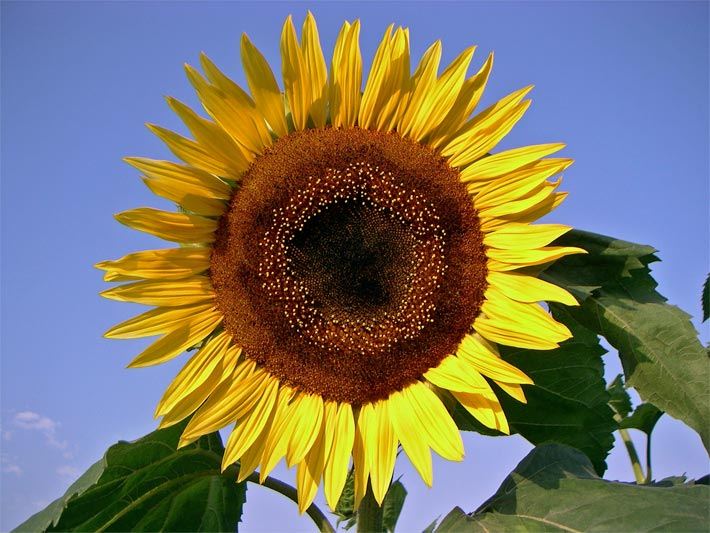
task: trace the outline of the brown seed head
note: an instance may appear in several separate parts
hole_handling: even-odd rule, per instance
[[[455,170],[429,148],[405,139],[396,134],[357,129],[326,129],[297,132],[279,140],[253,163],[221,221],[211,261],[210,273],[227,329],[250,357],[293,388],[356,405],[384,398],[414,382],[454,350],[479,313],[486,285],[486,258],[477,214]]]

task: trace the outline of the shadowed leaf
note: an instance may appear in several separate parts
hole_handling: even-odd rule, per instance
[[[610,395],[609,404],[614,411],[616,413],[622,418],[627,417],[632,410],[632,406],[630,397],[624,386],[623,379],[623,375],[619,373],[607,388]]]
[[[407,491],[401,481],[397,480],[390,487],[383,502],[383,526],[386,531],[393,532],[395,531],[395,527],[400,515],[407,495]]]
[[[643,532],[650,531],[705,531],[710,517],[710,490],[708,486],[676,479],[645,486],[607,481],[597,477],[587,457],[577,450],[563,445],[550,444],[538,447],[529,454],[504,481],[498,491],[474,513],[467,514],[459,508],[452,510],[442,521],[436,532],[473,532],[544,531],[548,532],[627,531]]]
[[[652,404],[644,403],[638,406],[631,415],[620,422],[619,427],[627,429],[631,428],[640,430],[650,436],[651,433],[656,424],[663,414],[664,413]]]

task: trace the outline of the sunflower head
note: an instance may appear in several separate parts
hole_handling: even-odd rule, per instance
[[[570,294],[533,276],[539,266],[581,249],[547,245],[570,228],[560,225],[531,223],[555,208],[565,196],[551,178],[560,174],[572,160],[548,157],[564,145],[544,144],[491,153],[529,107],[527,86],[474,115],[492,68],[492,55],[469,77],[473,48],[464,51],[440,73],[441,43],[433,43],[411,73],[408,29],[387,27],[363,87],[358,21],[342,25],[328,70],[313,16],[307,15],[299,41],[290,16],[284,25],[281,40],[283,92],[263,55],[243,36],[240,49],[249,92],[236,84],[203,55],[200,70],[185,67],[208,119],[173,98],[168,102],[190,131],[190,138],[150,124],[181,163],[128,157],[153,192],[178,204],[178,213],[140,207],[116,215],[120,222],[180,246],[139,252],[99,264],[107,281],[128,282],[101,293],[108,298],[151,305],[155,308],[110,329],[107,337],[124,338],[161,335],[129,365],[147,366],[165,362],[192,348],[198,348],[165,392],[155,412],[165,427],[192,415],[180,441],[182,445],[233,423],[222,466],[240,461],[240,480],[259,468],[263,479],[284,456],[289,466],[296,465],[300,509],[307,509],[322,481],[329,505],[336,506],[352,457],[357,504],[369,484],[380,504],[390,483],[399,445],[429,486],[432,482],[431,450],[452,461],[464,457],[461,437],[446,407],[458,402],[484,425],[508,433],[508,424],[491,384],[524,403],[523,387],[533,381],[498,356],[497,344],[536,349],[553,349],[571,334],[538,304],[545,300],[575,305]]]

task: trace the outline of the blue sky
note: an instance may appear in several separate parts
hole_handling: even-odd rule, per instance
[[[141,341],[107,341],[100,336],[111,325],[136,313],[137,307],[102,300],[97,294],[106,287],[92,264],[136,250],[162,246],[157,240],[119,226],[111,214],[136,206],[168,206],[152,196],[121,158],[127,154],[169,159],[168,151],[142,126],[146,120],[182,130],[161,97],[168,94],[196,103],[182,70],[183,62],[195,63],[203,50],[240,83],[244,81],[238,62],[238,39],[245,30],[278,71],[278,38],[283,20],[291,12],[300,23],[308,8],[316,15],[325,51],[330,50],[343,19],[362,19],[361,47],[368,66],[377,43],[390,21],[410,27],[415,58],[435,39],[443,39],[445,61],[470,44],[479,45],[474,68],[494,49],[497,58],[483,105],[529,83],[535,84],[531,111],[499,148],[556,141],[567,142],[565,154],[577,160],[564,179],[569,198],[549,220],[656,246],[664,262],[653,265],[662,293],[693,316],[705,343],[709,329],[698,321],[700,288],[708,269],[708,6],[707,2],[395,3],[176,3],[2,2],[2,319],[1,415],[2,429],[2,530],[8,530],[61,494],[73,479],[117,440],[137,438],[153,429],[152,409],[182,360],[153,369],[125,370],[125,364],[146,344]],[[496,439],[465,435],[467,455],[463,464],[436,462],[434,489],[427,489],[404,460],[397,466],[410,493],[400,522],[402,531],[418,531],[457,504],[471,511],[488,496],[531,447],[519,437]],[[678,422],[664,416],[654,436],[654,476],[686,473],[695,478],[708,472],[708,459],[697,436]],[[263,488],[251,486],[242,531],[310,530],[309,519],[297,516],[293,505]],[[631,480],[633,476],[621,445],[609,457],[608,478]],[[620,370],[612,353],[604,358],[610,378]],[[276,473],[291,481],[294,473],[280,468]]]

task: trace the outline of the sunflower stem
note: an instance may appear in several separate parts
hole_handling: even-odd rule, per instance
[[[626,447],[632,466],[635,478],[637,484],[644,484],[645,478],[638,454],[631,438],[627,430],[623,428],[619,429],[619,433]]]
[[[297,490],[293,487],[284,482],[272,477],[268,476],[264,479],[263,483],[259,482],[259,472],[254,472],[246,478],[247,481],[264,486],[287,497],[294,502],[298,503],[298,499]],[[326,516],[314,503],[307,508],[306,512],[316,525],[321,533],[335,533],[335,530],[328,520]]]
[[[645,482],[646,484],[651,483],[652,479],[651,456],[651,434],[647,434],[646,451],[646,473]]]
[[[359,506],[357,513],[357,533],[384,533],[383,522],[383,512],[381,507],[376,501],[371,487],[368,482],[367,491]]]

